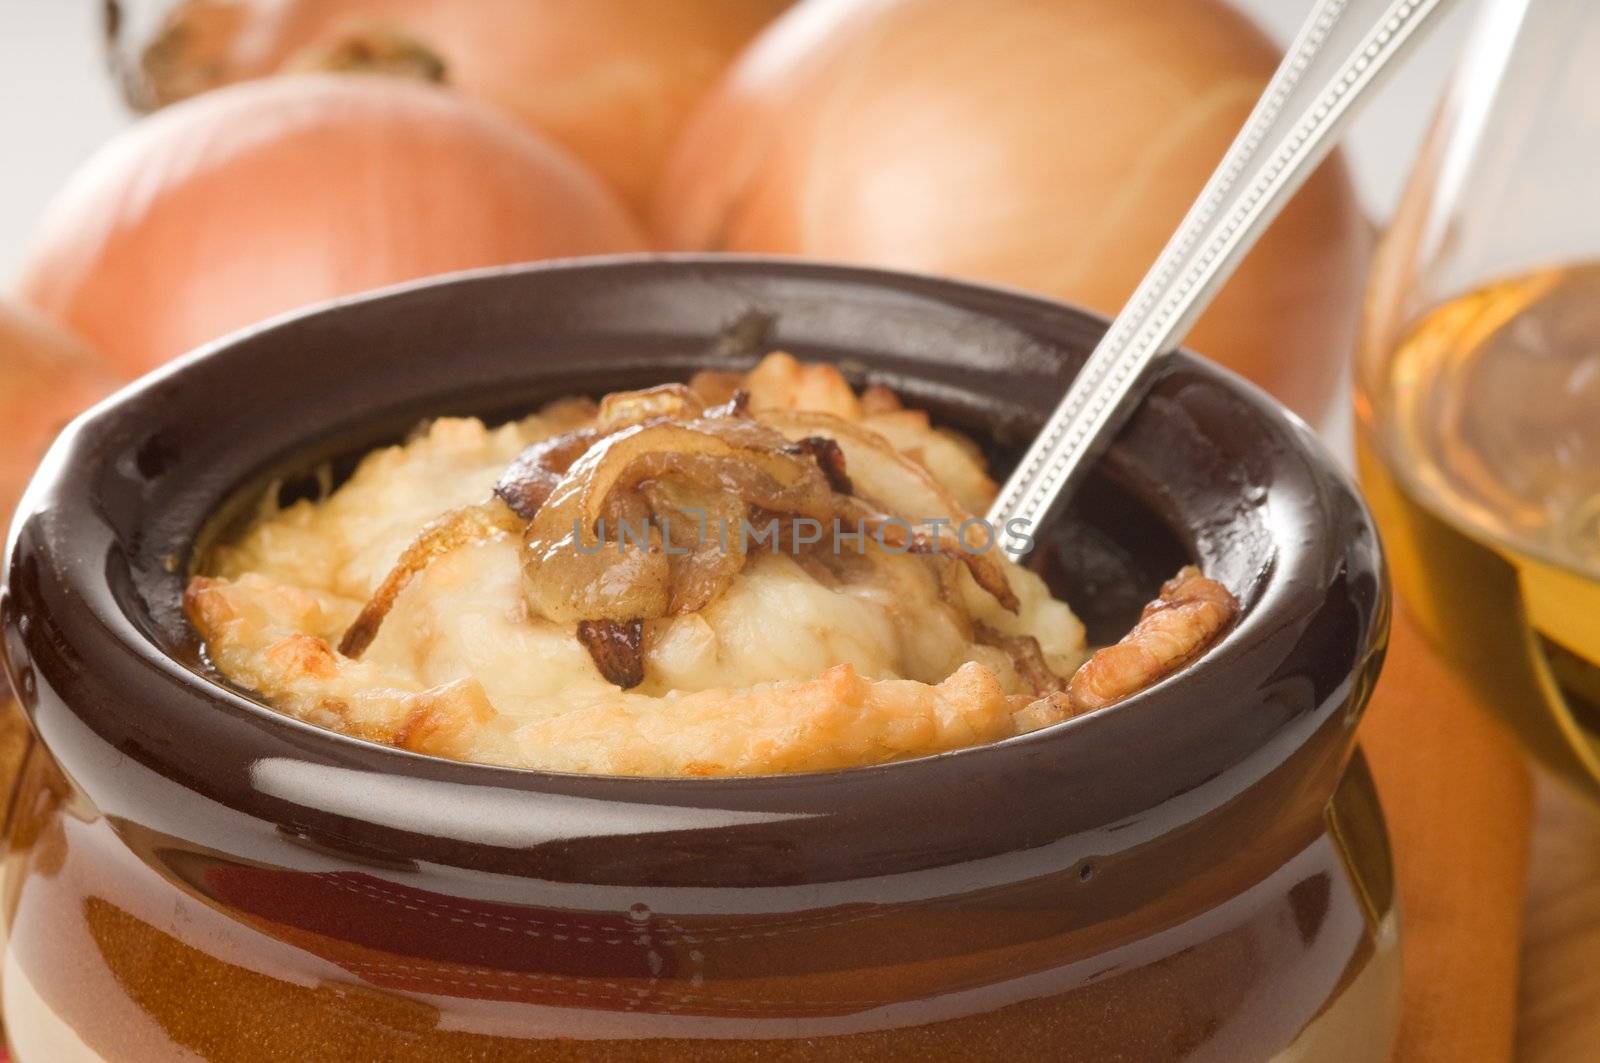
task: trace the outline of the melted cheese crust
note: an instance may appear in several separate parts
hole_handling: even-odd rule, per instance
[[[264,508],[240,538],[215,550],[188,593],[189,611],[218,670],[279,710],[317,725],[431,754],[495,764],[563,771],[662,776],[777,773],[863,765],[991,741],[1050,720],[1004,651],[974,642],[969,626],[943,598],[935,569],[920,558],[872,549],[857,562],[818,567],[784,554],[755,554],[729,589],[702,611],[648,622],[645,684],[625,692],[603,679],[572,629],[529,614],[521,591],[518,539],[506,536],[463,546],[431,564],[402,592],[374,642],[358,661],[331,649],[421,527],[444,512],[484,500],[509,462],[529,443],[581,426],[593,415],[588,404],[563,401],[521,422],[490,429],[474,419],[439,419],[406,444],[374,451],[327,499]],[[925,467],[965,506],[981,512],[995,489],[971,445],[929,425],[925,414],[858,397],[835,370],[772,354],[745,378],[753,407],[827,411],[872,428]],[[1083,628],[1036,576],[1007,563],[1007,576],[1022,605],[1014,616],[965,579],[962,591],[972,617],[1005,634],[1033,634],[1053,672],[1070,676],[1084,656]]]

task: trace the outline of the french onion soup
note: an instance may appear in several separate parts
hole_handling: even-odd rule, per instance
[[[526,419],[492,429],[472,418],[435,419],[406,443],[369,453],[348,480],[324,498],[280,506],[271,490],[245,531],[209,552],[184,601],[214,667],[282,712],[327,728],[423,753],[500,765],[617,775],[712,776],[808,771],[867,765],[1001,739],[1108,705],[1151,684],[1201,653],[1233,619],[1238,607],[1228,590],[1189,567],[1173,576],[1121,643],[1088,653],[1082,625],[1037,575],[1008,561],[999,543],[1027,529],[992,528],[980,519],[996,491],[977,448],[875,385],[857,394],[836,369],[773,353],[748,373],[703,372],[687,383],[553,403]]]

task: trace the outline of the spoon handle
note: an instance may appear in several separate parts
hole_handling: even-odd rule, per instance
[[[1099,454],[1138,405],[1159,361],[1176,347],[1262,231],[1325,156],[1380,72],[1406,50],[1428,18],[1455,0],[1318,0],[1246,123],[1166,247],[1101,340],[990,509],[987,519],[998,529],[1024,528],[1026,536],[999,535],[1005,553],[1018,561],[1032,548],[1032,536],[1057,512],[1090,460]]]

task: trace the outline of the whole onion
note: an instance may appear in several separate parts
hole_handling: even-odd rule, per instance
[[[488,109],[432,87],[385,79],[311,75],[238,85],[179,104],[130,128],[90,160],[51,204],[24,265],[20,289],[27,300],[82,335],[128,372],[140,372],[226,332],[312,302],[447,271],[539,259],[639,249],[643,242],[623,209],[593,176],[562,152]]]
[[[115,20],[113,29],[133,38],[120,41],[136,103],[160,105],[232,82],[295,69],[330,69],[379,72],[431,79],[498,106],[572,152],[617,190],[629,205],[642,209],[682,119],[754,34],[788,5],[789,0],[189,0],[176,4],[148,41],[137,35],[140,27]]]
[[[0,435],[0,529],[9,524],[13,510],[37,463],[60,428],[75,415],[109,392],[120,381],[110,366],[86,346],[34,312],[0,300],[0,423],[5,429]],[[0,693],[5,684],[0,677]]]
[[[760,36],[690,123],[671,161],[653,210],[656,235],[666,246],[800,254],[951,274],[1028,288],[1113,313],[1130,294],[1251,109],[1279,55],[1247,19],[1213,0],[807,0]],[[1267,234],[1191,336],[1189,345],[1246,374],[1306,415],[1317,416],[1336,387],[1354,337],[1369,245],[1368,230],[1343,166],[1336,158],[1318,172]]]

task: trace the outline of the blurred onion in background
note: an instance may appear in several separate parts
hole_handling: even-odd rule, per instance
[[[50,205],[24,267],[20,290],[30,302],[76,330],[129,373],[143,372],[227,332],[317,301],[454,270],[551,258],[642,249],[642,237],[612,193],[564,152],[480,104],[438,89],[398,80],[323,74],[279,78],[230,87],[174,106],[131,127],[94,156]]]
[[[0,300],[0,424],[4,428],[0,450],[0,527],[9,526],[11,515],[39,459],[60,428],[76,414],[111,391],[120,380],[115,371],[86,345],[29,309]]]
[[[142,108],[175,107],[146,119],[84,169],[53,207],[24,269],[24,295],[132,369],[144,369],[233,328],[320,299],[457,268],[644,247],[643,237],[598,219],[613,212],[542,193],[513,209],[528,172],[489,112],[593,176],[610,200],[644,218],[659,249],[788,253],[940,273],[1017,286],[1110,312],[1127,297],[1242,122],[1279,57],[1275,46],[1226,0],[672,0],[474,0],[114,0],[106,5],[108,42],[130,101]],[[1370,236],[1342,160],[1336,156],[1306,186],[1196,328],[1189,345],[1254,379],[1311,420],[1320,420],[1337,391],[1355,336]],[[261,87],[330,70],[368,86],[362,121],[341,103],[326,129],[310,133],[295,91]],[[461,103],[452,119],[441,102],[413,123],[421,81],[434,83]]]
[[[1280,58],[1278,51],[1246,18],[1217,0],[871,0],[806,0],[761,36],[704,106],[681,141],[654,209],[654,230],[663,246],[788,253],[950,274],[1031,289],[1110,313],[1130,294],[1245,119]],[[1188,345],[1243,373],[1313,420],[1335,393],[1356,334],[1359,302],[1369,251],[1369,231],[1342,161],[1337,155],[1316,174],[1261,242],[1192,335]]]
[[[386,73],[432,81],[494,106],[570,151],[611,185],[629,207],[642,208],[682,120],[754,34],[787,6],[791,0],[183,0],[113,0],[107,5],[109,45],[130,102],[143,111],[241,80],[298,70]]]

